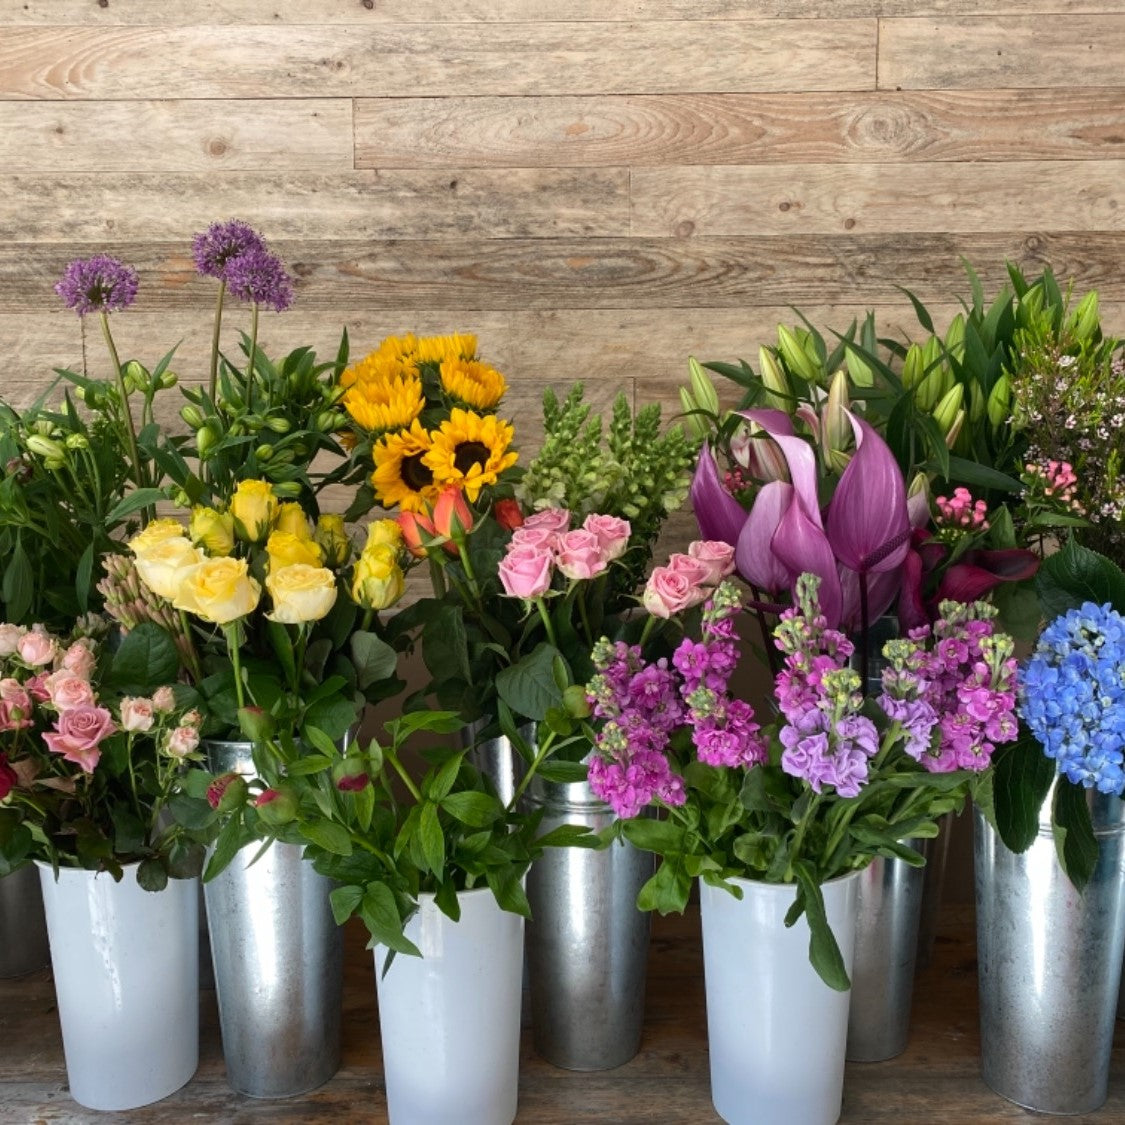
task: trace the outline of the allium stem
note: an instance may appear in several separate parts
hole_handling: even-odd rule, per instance
[[[135,427],[122,367],[116,346],[112,336],[107,313],[103,311],[100,315],[103,333],[110,356],[122,404],[126,429],[126,441],[134,472],[136,487],[145,487],[146,482],[142,475],[140,456],[136,436]],[[146,524],[148,519],[153,513],[151,506],[146,506],[141,513],[142,522]]]
[[[210,399],[213,405],[216,400],[221,328],[222,317],[226,287],[226,280],[220,280],[213,328],[208,387]]]
[[[259,308],[256,302],[252,307],[250,345],[247,370],[246,393],[246,409],[248,413],[252,411],[253,401],[253,387],[255,376],[255,361],[259,320]]]

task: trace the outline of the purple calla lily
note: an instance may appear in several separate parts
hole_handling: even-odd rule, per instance
[[[739,573],[753,588],[774,596],[791,587],[794,577],[785,565],[779,560],[772,547],[773,538],[782,517],[792,502],[793,486],[784,481],[772,481],[761,488],[739,536],[736,548],[736,565]]]
[[[690,488],[690,499],[702,539],[722,541],[735,546],[747,517],[747,511],[727,490],[720,479],[717,465],[711,447],[705,442],[701,448]]]
[[[938,590],[938,601],[947,599],[967,603],[977,600],[1002,582],[1020,581],[1033,577],[1038,570],[1039,559],[1032,551],[1016,548],[1000,550],[969,550],[942,575]]]

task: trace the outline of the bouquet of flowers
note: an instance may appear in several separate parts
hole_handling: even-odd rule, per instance
[[[205,852],[198,837],[166,816],[176,797],[178,777],[186,763],[198,759],[200,712],[185,705],[191,695],[175,684],[180,659],[164,633],[152,625],[140,627],[114,648],[95,640],[96,620],[67,640],[39,626],[0,625],[0,853],[0,871],[7,873],[32,858],[53,865],[105,871],[120,880],[124,864],[138,862],[138,882],[145,890],[160,891],[169,879],[198,876]],[[106,622],[96,632],[106,633]]]
[[[597,674],[587,687],[598,735],[589,772],[591,787],[623,817],[609,831],[661,856],[661,865],[638,899],[642,909],[683,910],[695,877],[738,893],[727,881],[732,876],[798,886],[793,922],[804,911],[810,923],[810,961],[833,988],[849,987],[839,950],[825,920],[821,884],[883,855],[921,864],[921,857],[901,841],[937,834],[937,819],[961,804],[972,776],[988,767],[995,746],[1016,737],[1013,641],[995,630],[991,606],[943,603],[938,623],[887,643],[879,698],[865,700],[860,675],[850,664],[854,646],[824,615],[818,600],[819,577],[803,574],[796,584],[796,604],[783,611],[774,635],[783,662],[774,682],[779,721],[762,730],[750,705],[730,695],[729,681],[739,659],[734,622],[742,601],[733,584],[712,575],[696,580],[690,602],[704,599],[701,617],[682,617],[686,633],[670,659],[646,660],[638,647],[602,640],[594,651]],[[640,815],[651,802],[668,811],[660,820]],[[653,594],[652,606],[672,610]]]

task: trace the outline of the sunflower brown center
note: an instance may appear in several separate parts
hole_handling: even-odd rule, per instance
[[[402,458],[400,474],[402,479],[413,491],[420,491],[432,485],[434,479],[432,470],[421,462],[424,454],[420,453]]]
[[[477,464],[483,467],[487,463],[490,452],[489,447],[478,441],[461,442],[456,446],[454,454],[454,465],[460,473],[467,474],[472,467]]]

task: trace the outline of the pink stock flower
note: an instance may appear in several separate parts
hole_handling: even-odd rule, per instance
[[[121,724],[123,729],[130,732],[147,732],[152,728],[155,716],[155,708],[152,700],[144,697],[123,697],[120,707]]]
[[[643,595],[643,603],[648,612],[654,616],[667,619],[691,607],[701,603],[706,598],[706,591],[696,582],[668,567],[659,567],[654,569],[650,576]]]
[[[568,578],[575,580],[589,580],[607,569],[608,563],[602,552],[597,535],[586,529],[578,529],[564,533],[559,536],[556,558],[558,569]]]
[[[53,663],[58,647],[57,639],[44,631],[33,629],[20,637],[17,643],[17,651],[21,660],[29,666],[37,667]]]
[[[569,510],[557,508],[549,508],[534,513],[526,517],[523,522],[522,528],[544,528],[550,531],[560,533],[565,532],[570,528],[571,516]]]
[[[590,514],[583,522],[583,528],[596,536],[603,556],[607,562],[617,559],[625,553],[632,530],[629,521],[609,515],[599,514]]]
[[[84,678],[63,669],[46,677],[44,685],[49,694],[50,703],[61,712],[80,706],[87,706],[95,704],[95,695],[90,683]]]
[[[711,540],[696,540],[689,544],[687,553],[690,557],[706,564],[709,569],[709,577],[705,580],[707,585],[716,585],[724,578],[730,575],[735,570],[735,550],[733,546],[723,541]]]
[[[56,721],[55,730],[44,734],[43,739],[50,750],[77,764],[87,773],[92,773],[100,758],[99,744],[116,729],[111,714],[105,708],[88,705],[80,705],[61,713]]]
[[[550,587],[554,561],[553,552],[540,548],[517,546],[510,548],[498,567],[498,575],[508,597],[535,598],[542,596]]]
[[[93,673],[96,662],[96,655],[85,639],[79,639],[69,646],[62,658],[62,668],[84,679],[89,680]]]
[[[0,657],[10,656],[18,651],[19,642],[28,630],[23,627],[8,623],[2,623],[0,627]]]
[[[168,754],[175,758],[182,759],[194,752],[198,747],[200,740],[199,732],[195,727],[185,725],[176,727],[168,736],[166,749]]]
[[[174,710],[176,704],[174,690],[169,686],[165,685],[157,688],[152,697],[153,708],[160,713],[169,713]]]

